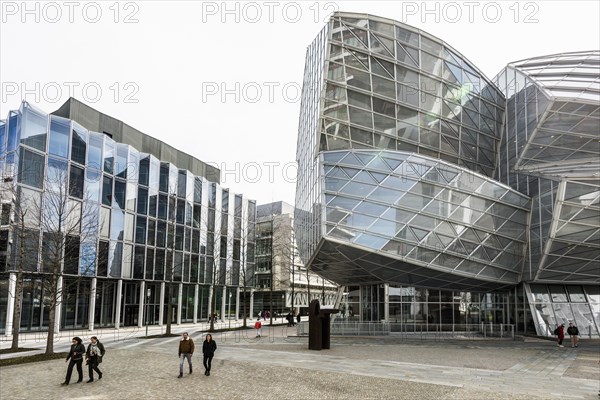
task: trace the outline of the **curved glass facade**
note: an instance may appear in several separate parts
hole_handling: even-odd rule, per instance
[[[358,304],[372,301],[372,308],[360,318],[375,319],[391,317],[388,288],[392,287],[474,291],[502,293],[486,321],[517,321],[525,332],[534,326],[542,335],[547,313],[537,312],[527,283],[578,285],[569,290],[600,282],[600,130],[599,51],[589,51],[546,56],[510,63],[493,81],[485,77],[472,63],[445,42],[422,31],[392,20],[371,15],[337,12],[307,51],[297,154],[299,164],[295,222],[303,258],[321,275],[343,285],[360,285]],[[582,313],[566,313],[594,335],[598,335],[598,309],[594,296],[587,296],[584,305],[573,306]]]
[[[411,281],[416,285],[472,289],[476,287],[494,287],[517,284],[524,264],[529,198],[491,179],[440,160],[412,153],[371,150],[323,152],[325,218],[324,239],[390,258],[385,267],[362,262],[362,258],[339,259],[347,269],[336,276],[334,281],[350,283],[357,282],[350,270],[358,270],[360,280],[365,281],[364,274],[371,275],[372,283],[381,280],[392,283],[405,283]],[[313,269],[319,273],[324,264],[331,269],[333,254],[326,254],[321,264],[319,254],[313,262]],[[410,269],[405,268],[406,263],[412,265]]]
[[[325,154],[325,163],[340,154],[336,150],[382,149],[395,165],[413,152],[415,164],[408,162],[397,170],[378,171],[375,163],[367,167],[356,160],[355,168],[365,171],[356,177],[345,177],[350,181],[337,196],[334,204],[347,195],[361,196],[360,188],[369,188],[374,199],[396,203],[399,213],[410,211],[423,214],[413,222],[422,226],[408,226],[400,232],[386,233],[393,239],[384,250],[376,246],[380,241],[363,232],[351,241],[403,259],[410,264],[421,265],[474,280],[468,285],[475,288],[478,279],[516,283],[524,263],[523,233],[509,238],[508,242],[491,246],[488,255],[481,246],[483,241],[495,241],[482,234],[479,239],[470,229],[492,204],[471,197],[472,205],[447,208],[433,211],[436,206],[445,207],[451,203],[436,197],[448,182],[431,185],[412,166],[420,163],[440,163],[449,175],[460,175],[455,185],[467,187],[475,183],[464,180],[462,172],[471,171],[469,180],[481,179],[494,173],[504,114],[504,98],[501,92],[467,59],[443,41],[415,28],[385,18],[347,13],[336,13],[308,50],[298,142],[297,227],[306,244],[300,248],[304,259],[310,260],[321,240],[341,234],[330,226],[321,225],[322,214],[333,215],[332,206],[321,195],[331,196],[332,183],[328,175],[318,171],[317,154]],[[465,235],[465,245],[458,239],[450,244],[436,234],[422,235],[418,229],[435,229],[439,221],[451,216],[469,225],[467,230],[449,225],[440,227],[448,237]],[[528,215],[525,209],[527,199],[523,197],[522,213],[503,211],[502,218],[512,218],[516,230],[527,223]],[[371,172],[377,174],[392,174],[385,183],[369,176]],[[407,235],[402,245],[393,250],[396,234]],[[433,285],[450,284],[451,279],[447,277]],[[369,219],[358,212],[351,219]],[[434,200],[428,211],[422,210],[429,205],[426,199]],[[314,98],[316,87],[322,97]],[[419,201],[413,200],[413,196],[423,196]],[[480,222],[493,218],[487,215]],[[353,155],[346,157],[347,164]],[[418,193],[420,187],[426,192]]]

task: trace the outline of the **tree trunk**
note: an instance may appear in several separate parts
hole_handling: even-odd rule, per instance
[[[173,283],[169,282],[168,290],[167,317],[166,335],[170,335],[171,333],[171,324],[173,313],[172,307],[173,287]]]
[[[247,327],[246,304],[246,287],[244,284],[243,289],[243,326],[244,328]]]
[[[16,351],[18,348],[19,337],[21,314],[21,301],[23,290],[23,275],[22,266],[20,266],[17,275],[16,279],[15,296],[15,300],[13,316],[12,338],[12,342],[11,349]]]
[[[271,278],[270,297],[270,306],[269,311],[270,325],[274,324],[273,323],[273,274],[271,274],[272,280]]]
[[[54,306],[51,306],[49,312],[49,319],[48,334],[45,354],[50,355],[54,353],[53,346],[53,340],[55,329],[55,317],[56,313],[55,308]]]
[[[57,275],[53,273],[51,276],[49,285],[50,295],[49,313],[48,328],[48,333],[46,346],[46,350],[45,354],[50,355],[54,353],[53,347],[54,339],[55,326],[56,312],[56,308],[58,305],[58,301],[59,289],[57,286]]]
[[[211,298],[211,308],[209,311],[209,319],[210,321],[209,332],[213,332],[215,331],[214,322],[215,318],[216,296],[216,287],[213,283]],[[213,282],[214,282],[214,276],[213,278]]]
[[[24,220],[26,212],[18,211],[19,222],[19,254],[18,269],[16,277],[16,283],[14,297],[15,299],[13,316],[12,339],[11,350],[17,350],[18,348],[21,315],[21,309],[23,289],[23,266],[25,254],[25,249],[24,245],[25,237],[25,220]]]

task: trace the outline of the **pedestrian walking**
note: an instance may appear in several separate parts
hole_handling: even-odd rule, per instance
[[[567,328],[567,332],[570,336],[572,345],[572,347],[578,347],[579,336],[579,332],[577,326],[572,323],[569,323],[569,327]]]
[[[262,325],[259,318],[256,322],[255,321],[254,327],[256,330],[256,337],[261,337]]]
[[[557,335],[558,339],[558,347],[564,347],[562,344],[565,336],[564,327],[565,326],[564,323],[563,323],[555,329],[554,333]]]
[[[78,378],[77,384],[83,381],[83,373],[82,369],[83,357],[86,351],[85,347],[82,343],[82,339],[78,337],[74,337],[72,340],[72,344],[68,355],[66,359],[69,363],[65,380],[61,385],[68,385],[70,381],[74,366],[77,366]]]
[[[178,353],[180,361],[179,372],[178,378],[183,378],[183,370],[184,360],[187,358],[189,369],[189,374],[192,374],[192,359],[193,353],[195,349],[193,340],[189,336],[187,332],[182,333],[182,339],[180,340]]]
[[[297,314],[296,318],[298,325],[301,321],[301,316],[299,312],[298,315]]]
[[[205,368],[205,375],[210,376],[211,367],[211,363],[215,352],[217,348],[216,342],[212,338],[212,334],[207,334],[205,340],[203,344],[203,364]]]
[[[288,312],[287,316],[286,314],[287,326],[290,327],[293,325],[293,318],[291,314],[291,313]]]
[[[102,359],[105,353],[105,349],[102,343],[98,340],[96,336],[92,336],[86,352],[86,364],[88,365],[88,369],[89,379],[86,383],[90,383],[94,381],[93,373],[95,370],[98,375],[98,379],[102,379],[103,374],[99,369],[99,365],[102,361]]]

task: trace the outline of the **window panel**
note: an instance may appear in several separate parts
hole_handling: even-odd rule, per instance
[[[28,150],[24,148],[20,148],[19,165],[19,182],[41,189],[43,184],[45,161],[44,156]]]
[[[87,131],[81,128],[76,128],[72,130],[71,156],[71,161],[84,165],[86,160],[86,153]]]
[[[69,149],[70,125],[70,121],[59,117],[51,116],[49,148],[48,151],[49,153],[60,157],[67,158]]]

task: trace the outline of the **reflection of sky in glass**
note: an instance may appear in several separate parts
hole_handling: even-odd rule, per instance
[[[96,270],[96,247],[94,242],[88,243],[84,242],[81,247],[79,269],[81,275],[91,276],[95,276]]]

